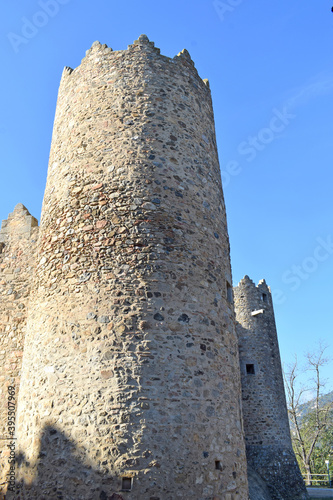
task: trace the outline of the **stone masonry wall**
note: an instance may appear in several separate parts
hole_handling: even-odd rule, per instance
[[[266,483],[273,500],[295,500],[307,498],[306,489],[295,458],[291,441],[278,342],[271,294],[269,288],[263,279],[257,286],[246,275],[234,289],[236,321],[236,329],[239,341],[240,365],[242,384],[243,413],[247,455],[248,463],[262,478]]]
[[[25,498],[163,500],[185,499],[200,500],[244,500],[248,498],[245,449],[241,420],[241,395],[238,352],[230,290],[231,276],[228,239],[210,92],[207,82],[201,81],[186,50],[172,59],[161,55],[144,34],[127,50],[114,52],[105,45],[95,43],[77,69],[65,69],[60,86],[42,214],[34,297],[30,308],[18,416],[18,446],[23,458],[19,475]]]
[[[18,204],[8,218],[2,222],[2,226],[0,230],[0,396],[0,452],[0,494],[5,491],[5,475],[8,469],[8,463],[9,449],[7,445],[8,441],[2,438],[8,438],[8,411],[12,411],[9,415],[11,418],[15,413],[12,407],[8,408],[8,387],[15,387],[15,397],[17,398],[19,390],[21,367],[26,326],[27,310],[36,255],[36,245],[38,234],[38,224],[36,219],[30,215],[28,211],[22,204]],[[10,402],[16,404],[17,399]]]

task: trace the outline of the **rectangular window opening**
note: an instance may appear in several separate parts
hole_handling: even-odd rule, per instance
[[[246,373],[249,374],[255,374],[255,369],[254,364],[246,364]]]
[[[263,302],[267,302],[267,294],[266,293],[262,293],[262,300]]]
[[[130,491],[132,488],[132,477],[122,477],[122,488],[120,488],[124,491]]]
[[[222,461],[216,460],[215,463],[215,468],[216,470],[220,470],[222,469],[221,462]]]
[[[233,293],[232,286],[228,283],[230,282],[226,282],[227,292],[227,301],[231,303],[233,302]]]

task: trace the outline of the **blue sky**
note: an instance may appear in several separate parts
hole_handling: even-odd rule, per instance
[[[76,68],[95,39],[117,50],[123,50],[143,32],[168,56],[173,56],[184,48],[188,49],[201,77],[210,79],[215,115],[217,138],[228,217],[234,285],[247,273],[255,282],[264,277],[273,290],[281,354],[284,362],[290,362],[294,352],[301,358],[305,351],[313,351],[319,338],[330,344],[327,353],[333,356],[333,316],[331,280],[333,275],[332,183],[333,41],[333,17],[330,0],[280,1],[254,0],[222,0],[160,1],[52,0],[28,1],[2,2],[0,9],[2,77],[0,83],[0,140],[1,154],[0,219],[5,219],[18,202],[22,202],[39,219],[45,183],[58,86],[64,65]],[[332,362],[324,375],[332,380]]]

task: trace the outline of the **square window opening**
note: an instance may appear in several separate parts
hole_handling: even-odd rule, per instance
[[[233,302],[233,292],[232,287],[229,282],[226,282],[227,292],[227,301],[231,303]]]
[[[246,364],[246,372],[247,374],[254,375],[255,373],[255,369],[254,364]]]
[[[130,491],[132,488],[132,477],[122,477],[122,488],[120,488],[124,491]]]

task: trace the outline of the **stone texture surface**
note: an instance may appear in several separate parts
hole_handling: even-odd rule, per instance
[[[270,495],[266,484],[260,476],[248,465],[248,474],[249,496],[249,500],[272,500]]]
[[[36,245],[38,234],[38,225],[37,221],[22,204],[18,204],[14,210],[2,224],[0,231],[0,395],[0,438],[8,437],[7,419],[8,413],[8,386],[16,386],[16,396],[18,396],[20,371],[22,362],[28,303],[35,262]],[[7,471],[9,451],[6,440],[0,439],[0,495],[5,485],[5,475]]]
[[[236,329],[239,341],[240,368],[241,372],[244,429],[246,438],[246,448],[248,463],[253,470],[258,473],[266,483],[272,500],[295,500],[307,498],[306,489],[292,448],[277,335],[271,294],[269,288],[263,279],[257,286],[246,275],[234,289],[236,321]]]
[[[38,247],[38,262],[29,312],[18,414],[18,449],[21,454],[18,478],[22,487],[15,498],[81,499],[172,500],[176,498],[199,500],[243,500],[248,498],[245,449],[241,418],[241,395],[238,351],[233,306],[226,294],[231,282],[228,238],[210,92],[207,81],[201,80],[186,50],[172,59],[163,56],[144,35],[126,50],[114,52],[105,45],[94,43],[78,68],[64,70],[58,98]]]

